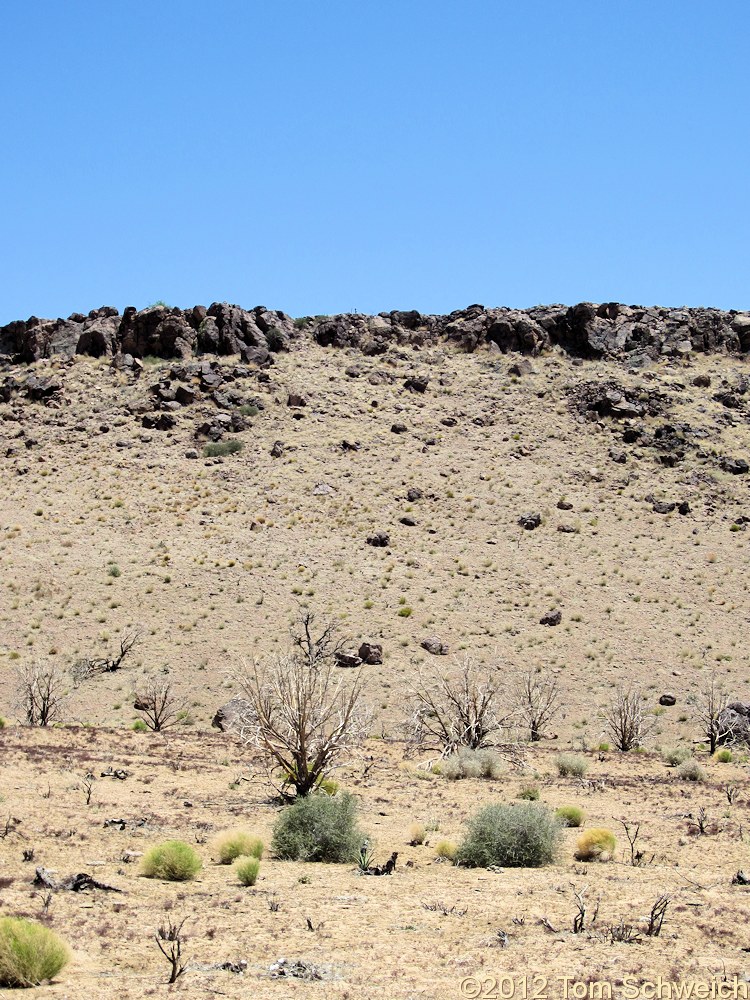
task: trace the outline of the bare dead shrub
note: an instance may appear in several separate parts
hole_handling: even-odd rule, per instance
[[[79,684],[100,673],[111,673],[119,670],[122,664],[132,651],[141,641],[143,632],[141,628],[136,628],[122,633],[119,644],[119,649],[112,657],[95,658],[87,657],[77,660],[71,669],[71,674],[75,684]]]
[[[23,713],[27,724],[34,726],[47,726],[59,719],[62,707],[67,697],[66,679],[62,670],[55,665],[36,661],[18,667],[16,671],[16,697],[18,706]]]
[[[255,662],[239,671],[236,680],[251,707],[242,722],[241,733],[244,740],[258,749],[272,767],[280,769],[282,774],[282,794],[293,787],[297,796],[305,796],[322,784],[344,753],[358,747],[366,737],[371,715],[364,703],[362,674],[360,670],[342,672],[335,666],[334,655],[337,648],[334,625],[327,625],[316,639],[312,633],[313,617],[307,614],[301,620],[300,630],[292,635],[293,653],[261,663]]]
[[[452,673],[439,670],[420,675],[410,691],[411,714],[407,723],[410,736],[419,745],[438,750],[445,756],[455,753],[460,748],[479,749],[495,745],[503,729],[509,725],[511,713],[500,716],[497,709],[498,685],[489,672],[483,672],[469,656],[456,661]]]
[[[726,742],[731,742],[734,736],[734,721],[736,716],[726,711],[729,699],[726,690],[713,671],[697,694],[690,699],[694,716],[703,737],[709,745],[710,754],[714,753],[719,745]]]
[[[136,691],[134,698],[134,707],[144,724],[150,729],[158,732],[175,725],[183,720],[186,710],[184,698],[175,690],[171,680],[167,676],[153,675],[148,677],[142,687]]]
[[[618,688],[614,700],[604,712],[605,723],[617,749],[628,752],[642,745],[657,720],[648,714],[645,707],[642,691],[639,687],[632,686],[627,688]]]
[[[518,712],[525,725],[530,741],[537,742],[543,737],[546,728],[562,707],[560,691],[556,676],[546,671],[531,671],[524,674],[515,687],[515,701]]]

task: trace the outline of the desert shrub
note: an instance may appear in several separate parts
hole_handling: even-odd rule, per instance
[[[573,777],[580,778],[584,777],[588,770],[589,766],[589,762],[580,755],[567,753],[557,756],[556,763],[558,774],[562,777]]]
[[[252,417],[256,416],[259,412],[258,406],[254,404],[244,404],[239,407],[239,412],[244,416]]]
[[[449,780],[457,780],[468,778],[499,779],[503,773],[502,760],[497,753],[489,749],[477,750],[463,748],[433,766],[433,773],[440,774]]]
[[[263,857],[264,846],[261,839],[243,830],[231,830],[218,835],[214,843],[214,850],[221,864],[229,864],[242,856],[255,858],[259,860]]]
[[[613,833],[605,828],[592,828],[581,833],[577,840],[576,859],[587,861],[607,861],[611,859],[616,845],[616,839]]]
[[[574,806],[562,806],[557,809],[555,814],[564,826],[576,828],[582,826],[585,818],[585,813],[580,807]]]
[[[201,868],[201,861],[197,853],[189,844],[179,840],[169,840],[148,850],[143,858],[142,865],[143,874],[150,878],[157,878],[169,881],[187,881],[193,879]]]
[[[424,844],[426,838],[427,832],[424,824],[418,823],[414,823],[409,828],[409,843],[413,846]]]
[[[435,852],[437,857],[444,858],[448,860],[454,861],[456,857],[458,849],[455,843],[446,839],[442,839],[435,845]]]
[[[148,732],[148,727],[142,719],[139,718],[134,721],[130,727],[132,731],[137,732]]]
[[[4,729],[6,727],[7,723],[6,719],[4,717],[0,716],[0,730]]]
[[[607,742],[599,742],[597,749],[601,752],[609,752],[611,748],[610,744]]]
[[[204,457],[217,457],[224,456],[236,453],[242,450],[244,446],[242,442],[236,439],[231,439],[226,441],[212,442],[206,445],[203,450]]]
[[[473,867],[505,866],[512,867],[538,867],[552,862],[555,858],[561,837],[561,822],[546,806],[532,803],[514,805],[500,804],[486,806],[469,821],[467,835],[458,850],[457,860]]]
[[[690,748],[682,746],[665,748],[661,752],[661,757],[666,765],[672,767],[676,767],[682,764],[692,756],[692,752]]]
[[[732,762],[733,758],[732,752],[728,749],[724,748],[717,751],[714,755],[714,761],[721,763],[728,763]],[[0,728],[2,728],[3,719],[0,719]]]
[[[703,768],[697,761],[690,759],[681,764],[677,771],[678,777],[682,780],[696,782],[704,782],[706,779],[706,774]]]
[[[517,797],[522,800],[527,801],[538,801],[540,797],[540,792],[537,786],[530,784],[526,784],[521,787]]]
[[[357,807],[355,799],[347,792],[332,796],[313,792],[310,796],[301,797],[281,812],[273,828],[272,849],[276,856],[283,860],[317,861],[331,863],[344,863],[356,861],[365,837],[357,825]]]
[[[3,917],[0,921],[0,987],[34,987],[43,981],[54,978],[69,961],[68,948],[56,934],[42,925],[23,918]]]
[[[236,874],[241,884],[246,887],[255,886],[259,871],[260,859],[257,857],[240,856],[235,860],[234,869]]]

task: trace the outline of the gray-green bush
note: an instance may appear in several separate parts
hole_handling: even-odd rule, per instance
[[[588,770],[589,764],[585,757],[580,755],[568,753],[559,755],[556,761],[558,772],[561,777],[573,777],[582,778]]]
[[[208,444],[204,447],[203,452],[205,457],[214,457],[223,456],[236,453],[242,450],[244,446],[242,442],[236,439],[232,439],[227,441],[213,442]]]
[[[498,804],[485,806],[468,822],[468,833],[458,850],[457,861],[472,867],[506,866],[511,867],[538,867],[551,863],[555,858],[562,835],[562,824],[550,809],[538,803],[525,802],[512,805]]]
[[[301,797],[281,812],[273,828],[272,850],[277,857],[283,860],[297,860],[333,863],[345,863],[357,861],[365,836],[359,828],[357,822],[357,803],[349,793],[340,793],[334,796],[314,791],[310,796]]]
[[[499,779],[503,773],[502,760],[498,754],[490,749],[474,750],[463,748],[456,753],[449,756],[440,762],[439,768],[434,768],[444,777],[449,780],[458,780],[466,778]]]

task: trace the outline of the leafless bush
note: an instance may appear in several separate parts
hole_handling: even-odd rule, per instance
[[[174,688],[171,680],[165,676],[154,675],[146,679],[141,689],[136,691],[134,698],[134,709],[139,712],[141,720],[152,730],[158,732],[175,725],[183,719],[186,710],[184,698]]]
[[[706,682],[695,696],[690,699],[696,721],[699,725],[702,737],[708,742],[711,755],[715,752],[718,745],[731,741],[734,735],[734,724],[735,716],[727,712],[728,696],[721,682],[713,671]]]
[[[614,700],[604,712],[605,723],[617,749],[627,752],[641,745],[655,724],[655,718],[647,713],[644,703],[642,692],[639,687],[617,688]]]
[[[166,926],[159,927],[156,933],[155,938],[158,948],[170,964],[170,977],[168,981],[170,985],[176,982],[179,977],[186,972],[187,964],[181,964],[182,946],[185,940],[182,936],[182,929],[185,919],[176,924],[169,920]]]
[[[463,747],[478,749],[493,745],[503,728],[509,725],[511,714],[501,717],[497,713],[498,685],[489,672],[481,673],[478,665],[468,656],[455,662],[456,671],[452,674],[437,670],[427,675],[420,675],[410,692],[412,712],[407,724],[411,736],[418,744],[438,750],[444,755],[448,755]]]
[[[16,692],[17,704],[24,715],[27,724],[34,726],[46,726],[58,720],[63,705],[67,697],[65,674],[59,667],[36,661],[19,667],[16,671]]]
[[[306,616],[297,640],[293,637],[294,653],[262,663],[247,665],[237,674],[236,679],[251,707],[242,725],[242,737],[250,744],[257,748],[272,766],[282,770],[284,788],[293,787],[298,796],[307,795],[325,778],[344,753],[360,745],[366,737],[370,714],[364,704],[362,672],[358,670],[341,673],[335,666],[333,658],[336,647],[332,626],[328,626],[317,640],[311,634],[312,616]]]
[[[132,651],[141,641],[143,632],[141,628],[138,628],[123,632],[119,644],[119,651],[110,657],[98,658],[82,658],[76,661],[71,669],[71,674],[75,684],[79,684],[100,673],[110,673],[119,670],[123,662]]]
[[[561,709],[561,694],[556,677],[548,672],[537,672],[532,670],[526,673],[516,685],[515,700],[519,714],[529,733],[529,739],[534,743],[542,738],[546,727]]]
[[[646,931],[646,935],[650,937],[660,935],[668,906],[671,901],[669,895],[661,895],[652,906],[649,917],[649,922]]]
[[[576,909],[573,922],[573,932],[577,934],[582,933],[586,930],[588,907],[586,896],[588,889],[588,885],[579,890],[571,883]],[[597,898],[592,914],[590,916],[589,925],[593,926],[597,919],[599,910],[600,900]]]

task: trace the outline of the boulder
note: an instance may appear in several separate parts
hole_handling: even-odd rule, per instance
[[[241,729],[242,725],[252,718],[252,707],[249,701],[236,695],[228,702],[218,709],[212,721],[212,726],[224,732]]]
[[[382,664],[383,660],[383,653],[382,644],[369,641],[363,641],[360,646],[358,651],[358,655],[362,662],[369,665],[375,665]]]
[[[436,636],[430,636],[421,641],[421,647],[433,655],[447,655],[449,652],[449,646],[439,638]]]

